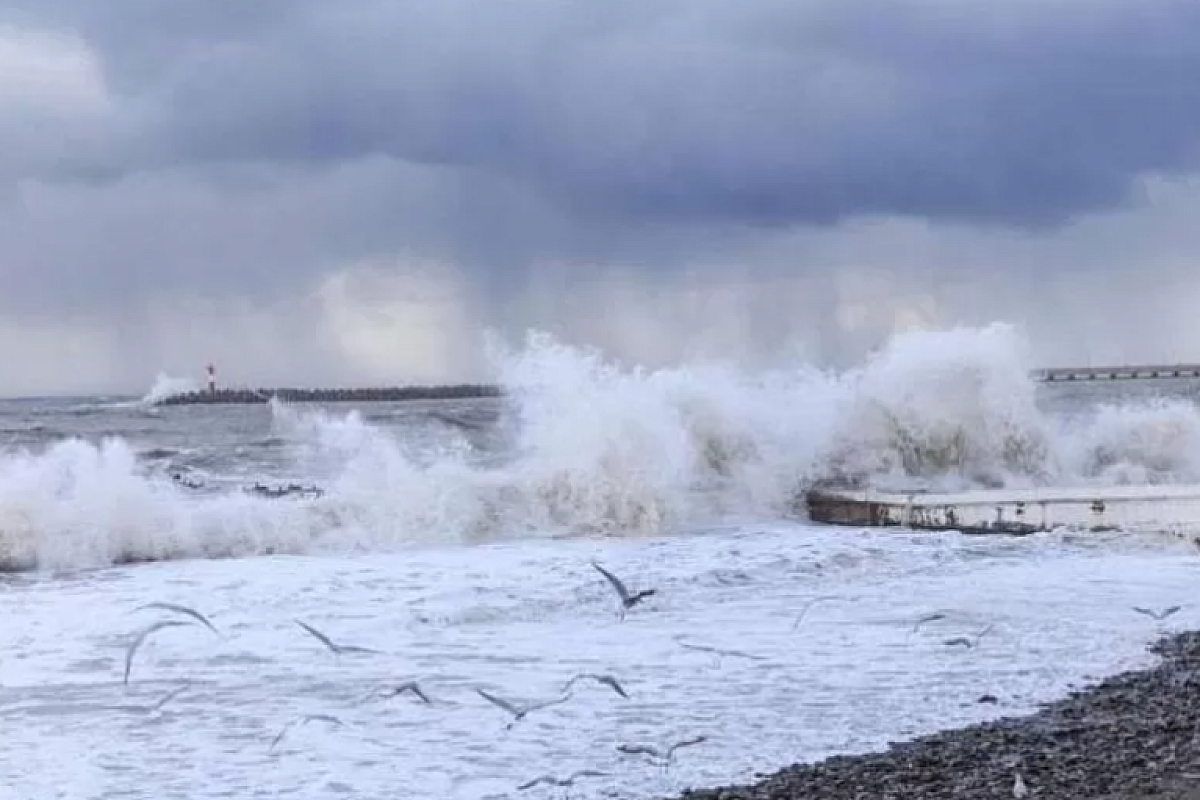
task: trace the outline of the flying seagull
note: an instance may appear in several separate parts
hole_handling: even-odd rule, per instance
[[[976,634],[973,640],[965,636],[956,637],[944,640],[943,644],[947,646],[965,646],[969,648],[977,646],[982,637],[988,633],[995,626],[989,623],[983,630]]]
[[[374,697],[380,700],[390,699],[406,692],[411,693],[426,704],[432,704],[431,700],[424,692],[416,681],[407,681],[392,687],[378,689],[370,694],[367,698]]]
[[[1157,621],[1161,621],[1181,610],[1182,605],[1174,605],[1158,611],[1142,607],[1133,607],[1133,611],[1151,617]]]
[[[153,602],[138,607],[134,610],[139,610],[155,609],[169,611],[174,613],[186,615],[198,621],[205,626],[216,635],[221,636],[219,632],[207,617],[194,609],[178,604],[163,602]]]
[[[528,705],[522,708],[508,701],[498,697],[480,688],[475,688],[477,693],[489,702],[514,716],[505,729],[510,729],[518,722],[531,712],[551,707],[562,703],[571,698],[571,693],[565,693],[561,696],[552,700]]]
[[[518,790],[526,790],[543,783],[559,787],[567,787],[572,786],[577,779],[585,777],[602,777],[607,775],[607,773],[588,769],[575,772],[564,778],[560,778],[550,775],[543,775],[518,786]]]
[[[356,653],[377,654],[380,652],[368,648],[351,645],[343,645],[335,643],[324,634],[313,627],[299,620],[292,620],[299,626],[327,647],[332,652],[337,655],[345,653]]]
[[[269,749],[273,750],[284,737],[289,730],[298,725],[303,725],[313,721],[322,721],[335,726],[339,727],[343,724],[340,719],[326,714],[314,714],[304,716],[288,723],[283,727],[273,740]]]
[[[674,753],[680,749],[702,743],[708,740],[707,736],[701,735],[673,743],[664,750],[648,745],[634,745],[626,744],[618,745],[617,750],[623,754],[632,755],[645,755],[669,765],[673,759]]]
[[[593,561],[592,566],[604,576],[619,596],[621,604],[620,617],[624,617],[626,611],[632,608],[645,599],[657,593],[655,588],[645,589],[631,594],[622,581],[610,572]]]
[[[609,687],[615,692],[622,697],[628,699],[629,696],[625,690],[613,676],[605,674],[585,673],[580,673],[571,678],[565,685],[562,691],[566,693],[580,680],[588,679],[605,685]]]
[[[171,627],[189,626],[193,623],[174,620],[156,622],[144,629],[137,635],[126,650],[123,683],[127,685],[129,680],[133,659],[135,654],[150,635],[160,630]]]
[[[803,608],[792,624],[792,631],[796,630],[809,612],[815,605],[821,602],[838,599],[836,596],[822,596],[810,600]]]

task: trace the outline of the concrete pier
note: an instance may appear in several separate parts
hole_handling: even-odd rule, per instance
[[[1070,487],[1015,490],[997,489],[954,493],[892,492],[861,490],[813,489],[804,498],[808,518],[814,522],[863,528],[885,528],[1003,534],[1024,534],[1062,529],[1081,531],[1144,531],[1192,534],[1200,533],[1200,485],[1138,486],[1112,487]]]
[[[501,394],[499,387],[491,385],[461,384],[440,386],[413,386],[366,388],[233,388],[198,391],[169,396],[158,402],[158,405],[173,406],[207,404],[263,404],[275,397],[284,402],[309,402],[318,403],[341,402],[391,402],[415,400],[426,400],[495,397]]]

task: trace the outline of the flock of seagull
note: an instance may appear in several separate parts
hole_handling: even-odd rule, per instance
[[[562,704],[573,698],[573,688],[581,681],[591,681],[606,687],[623,699],[631,697],[624,686],[611,674],[584,672],[570,677],[555,698],[522,705],[478,687],[473,688],[476,695],[511,717],[503,729],[510,730],[530,714]],[[220,638],[224,636],[207,616],[191,607],[171,602],[152,602],[138,607],[136,611],[157,610],[189,618],[185,620],[171,618],[154,622],[135,634],[125,651],[123,682],[128,685],[137,653],[151,635],[164,629],[199,624]],[[709,741],[706,735],[697,735],[660,747],[642,744],[619,744],[615,750],[624,755],[646,757],[665,771],[673,762],[676,752]],[[628,612],[656,593],[654,587],[631,591],[620,578],[593,561],[590,565],[602,576],[615,593],[619,602],[618,616],[622,621]],[[374,655],[381,652],[370,648],[337,642],[310,624],[296,618],[293,623],[335,655],[359,654]],[[416,680],[409,680],[393,685],[375,689],[360,701],[383,700],[409,694],[428,706],[434,702]],[[579,779],[605,777],[608,773],[584,768],[563,777],[545,773],[516,787],[522,791],[541,785],[563,788],[572,787]],[[273,751],[292,729],[313,722],[322,722],[339,728],[343,721],[334,715],[317,713],[301,716],[285,724],[272,740],[269,749]],[[975,648],[995,625],[989,624],[972,636],[962,635],[944,639],[941,643],[948,647]],[[679,641],[681,647],[696,651],[755,660],[765,658],[754,654]],[[1181,611],[1181,604],[1159,609],[1134,606],[1133,611],[1160,622]],[[947,619],[949,614],[939,611],[919,617],[909,631],[910,636],[927,624]],[[838,599],[830,595],[809,600],[792,623],[793,631],[817,603]],[[190,683],[173,690],[145,710],[156,711],[190,687]],[[1016,772],[1012,793],[1015,798],[1023,797],[1029,791],[1021,774]]]
[[[532,713],[559,705],[572,699],[575,686],[582,681],[591,681],[606,687],[625,700],[631,696],[617,678],[608,674],[584,672],[573,676],[564,684],[558,696],[548,700],[522,705],[475,686],[474,693],[510,716],[504,730],[509,730]],[[125,650],[123,684],[129,685],[136,655],[151,636],[162,630],[199,624],[221,639],[225,637],[206,615],[192,607],[172,602],[151,602],[137,607],[135,611],[157,610],[188,619],[169,618],[154,622],[134,634]],[[670,767],[677,751],[709,741],[707,735],[696,735],[659,747],[643,744],[620,744],[615,750],[624,755],[645,757],[664,770]],[[626,613],[657,593],[653,587],[631,591],[620,578],[593,561],[592,566],[612,588],[619,601],[618,618],[624,620]],[[380,651],[365,647],[337,642],[314,626],[295,618],[294,624],[336,655],[379,655]],[[403,694],[410,694],[425,705],[432,705],[433,701],[416,680],[409,680],[391,686],[381,687],[370,692],[360,702],[393,698]],[[543,784],[560,788],[571,787],[578,779],[601,777],[609,774],[585,768],[565,776],[544,774],[519,785],[516,789],[524,791]],[[284,725],[271,742],[269,750],[275,750],[290,731],[313,722],[320,722],[336,727],[342,727],[342,720],[333,714],[315,713],[297,717]],[[749,654],[681,642],[682,647],[716,654],[760,658]],[[189,688],[189,683],[173,690],[144,710],[155,712]]]

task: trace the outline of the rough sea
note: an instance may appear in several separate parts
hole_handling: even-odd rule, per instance
[[[1144,647],[1168,628],[1200,628],[1200,556],[1190,541],[1165,534],[1056,532],[1019,538],[822,527],[806,523],[795,500],[818,481],[940,487],[1200,483],[1200,383],[1184,380],[1042,385],[1030,381],[1028,348],[1005,326],[903,335],[855,369],[835,374],[801,365],[762,374],[714,364],[636,371],[541,336],[496,358],[503,399],[354,405],[160,406],[153,402],[181,385],[165,378],[144,398],[23,399],[0,402],[0,799],[271,798],[649,798],[738,781],[795,762],[875,749],[923,733],[1025,711],[1115,672],[1153,663]],[[596,564],[653,595],[626,611]],[[245,490],[254,485],[318,487],[321,495],[262,496]],[[520,786],[542,776],[565,777],[584,769],[572,787]],[[692,740],[667,762],[638,750]],[[181,604],[204,615],[212,629],[191,617],[151,603]],[[1162,622],[1133,609],[1184,608]],[[127,662],[134,638],[161,620],[183,623],[151,630]],[[517,718],[478,690],[529,711]],[[620,688],[586,677],[565,688],[581,672],[612,677]],[[423,691],[388,695],[411,680]]]

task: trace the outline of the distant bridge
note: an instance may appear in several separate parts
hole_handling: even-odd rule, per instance
[[[1176,364],[1170,365],[1117,366],[1097,367],[1065,367],[1041,369],[1034,372],[1035,379],[1045,382],[1166,379],[1171,378],[1200,378],[1200,364]]]

